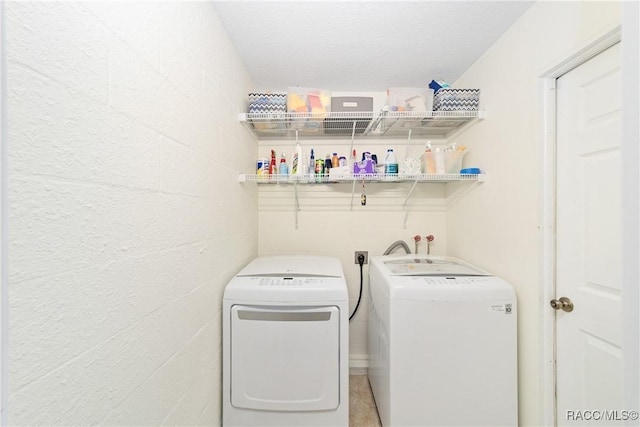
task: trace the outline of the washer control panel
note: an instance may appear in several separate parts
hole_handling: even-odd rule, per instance
[[[481,283],[486,283],[488,280],[488,278],[484,276],[443,276],[441,277],[425,277],[421,278],[426,284],[441,285],[471,285]]]

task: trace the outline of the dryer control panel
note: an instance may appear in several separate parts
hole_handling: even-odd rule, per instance
[[[264,277],[259,279],[259,286],[302,286],[310,284],[316,284],[320,282],[320,279],[316,278],[310,278],[288,277]]]

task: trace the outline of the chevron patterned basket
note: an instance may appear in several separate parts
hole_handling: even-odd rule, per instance
[[[286,101],[287,93],[249,93],[248,97],[249,99],[249,113],[286,113]]]
[[[478,111],[479,101],[480,89],[458,89],[442,88],[435,93],[433,103],[433,111]]]
[[[254,128],[259,130],[280,129],[286,129],[287,125],[282,121],[286,113],[286,105],[287,93],[258,93],[254,92],[248,94],[249,102],[248,113],[260,116],[252,122]]]

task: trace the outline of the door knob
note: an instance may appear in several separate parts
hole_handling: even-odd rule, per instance
[[[570,312],[574,310],[574,306],[573,302],[568,298],[566,297],[562,297],[558,299],[553,299],[550,301],[550,305],[553,309],[558,310],[562,310],[566,312]]]

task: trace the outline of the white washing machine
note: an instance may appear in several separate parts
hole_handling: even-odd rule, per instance
[[[234,277],[225,288],[223,303],[223,426],[348,426],[348,315],[348,292],[341,264],[337,257],[299,256],[273,256],[256,258]]]
[[[369,353],[369,379],[382,423],[384,427],[415,426],[517,426],[517,325],[516,296],[512,286],[503,280],[458,259],[420,255],[372,257],[370,268]]]

